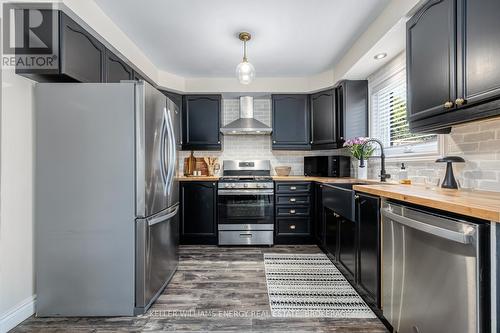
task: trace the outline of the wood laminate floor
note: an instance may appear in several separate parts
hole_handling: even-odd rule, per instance
[[[276,246],[272,248],[196,246],[181,246],[179,267],[171,282],[146,315],[135,317],[103,318],[30,318],[14,329],[13,332],[177,332],[356,332],[371,333],[388,332],[378,319],[274,318],[270,317],[263,259],[263,253],[319,253],[320,249],[315,246]]]

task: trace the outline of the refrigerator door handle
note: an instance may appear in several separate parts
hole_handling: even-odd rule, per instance
[[[161,177],[166,186],[168,174],[166,174],[165,161],[166,156],[165,155],[165,132],[167,131],[166,126],[166,121],[165,114],[162,123],[160,133],[160,171]]]
[[[165,106],[163,112],[163,120],[165,129],[161,140],[164,147],[163,149],[164,153],[163,157],[161,160],[161,167],[165,176],[163,180],[164,181],[165,189],[164,188],[165,193],[170,193],[170,188],[169,184],[171,175],[170,174],[170,170],[168,167],[171,158],[170,135],[169,137],[170,128],[167,114]]]
[[[168,213],[165,215],[161,215],[153,218],[148,221],[148,225],[151,226],[152,226],[159,223],[164,222],[170,219],[175,216],[178,212],[179,210],[179,206],[176,206],[174,210],[172,212]]]
[[[165,188],[166,193],[170,193],[170,186],[171,170],[170,166],[172,158],[170,138],[170,134],[171,130],[166,107],[163,108],[163,113],[166,125],[166,131],[164,141],[166,141],[166,146],[167,144],[168,150],[167,159],[163,159],[163,166],[166,171]]]
[[[170,155],[169,164],[169,173],[168,185],[169,194],[173,185],[176,167],[175,162],[176,164],[176,147],[174,129],[173,125],[171,112],[169,108],[167,114],[167,122],[169,129],[168,133],[169,137],[169,151]]]

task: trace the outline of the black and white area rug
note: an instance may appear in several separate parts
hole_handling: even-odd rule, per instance
[[[326,318],[376,318],[376,316],[325,254],[265,254],[264,258],[266,278],[272,317],[303,317]]]

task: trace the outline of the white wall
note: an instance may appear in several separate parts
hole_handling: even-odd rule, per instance
[[[2,76],[1,129],[0,186],[0,331],[7,330],[33,313],[34,281],[33,240],[33,115],[32,96],[33,82],[14,74],[12,70],[2,70]]]

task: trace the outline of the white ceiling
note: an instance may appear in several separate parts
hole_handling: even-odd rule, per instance
[[[331,68],[358,37],[388,4],[390,0],[171,0],[94,0],[102,9],[161,70],[187,77],[231,77],[242,57],[242,44],[237,38],[238,31],[250,31],[253,37],[248,44],[248,59],[255,65],[258,77],[286,77],[315,75]]]

